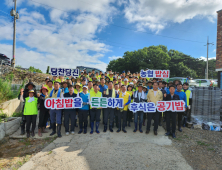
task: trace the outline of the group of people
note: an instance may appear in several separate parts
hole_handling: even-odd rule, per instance
[[[101,72],[96,74],[94,70],[88,72],[84,69],[79,77],[73,77],[53,76],[52,79],[46,78],[45,82],[42,86],[40,93],[36,93],[35,85],[30,81],[20,93],[19,98],[24,104],[23,118],[21,124],[21,134],[25,135],[25,124],[26,128],[27,137],[35,136],[36,119],[38,114],[38,107],[39,109],[39,115],[38,134],[41,138],[42,133],[47,133],[45,129],[48,120],[50,120],[50,128],[52,131],[51,136],[57,133],[57,137],[62,137],[61,132],[61,126],[64,125],[66,135],[73,134],[75,133],[75,127],[78,127],[77,120],[78,118],[79,130],[78,134],[87,133],[87,127],[90,126],[90,134],[94,134],[94,129],[97,134],[100,134],[99,127],[101,120],[104,126],[103,132],[109,131],[112,132],[116,124],[117,129],[116,133],[122,132],[127,133],[126,126],[131,126],[131,123],[134,119],[134,133],[138,132],[143,133],[142,127],[145,126],[145,122],[147,118],[146,134],[150,134],[151,125],[151,121],[154,120],[154,126],[153,133],[157,136],[158,126],[162,126],[161,121],[166,122],[167,136],[171,135],[175,139],[176,125],[176,121],[178,121],[178,129],[181,133],[182,131],[181,127],[186,124],[187,119],[191,103],[192,105],[192,94],[189,88],[189,84],[186,82],[182,84],[178,79],[173,82],[166,82],[161,79],[157,79],[141,78],[139,73],[132,73],[123,71],[121,75],[117,72],[113,73],[111,69],[106,73]],[[133,102],[139,103],[144,102],[152,102],[156,104],[159,101],[170,101],[173,100],[184,100],[185,104],[185,113],[168,111],[163,113],[158,111],[151,113],[145,113],[142,111],[138,111],[134,113],[129,110],[129,104]],[[77,109],[73,108],[67,109],[45,109],[44,102],[46,98],[69,98],[71,97],[81,97],[83,102],[82,107]],[[93,108],[89,105],[92,97],[123,98],[123,109],[115,108]],[[32,123],[32,128],[30,128]]]

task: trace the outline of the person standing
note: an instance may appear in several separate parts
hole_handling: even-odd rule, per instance
[[[183,127],[185,127],[187,121],[187,117],[189,122],[191,117],[191,112],[192,98],[192,93],[189,89],[189,83],[185,82],[183,85],[183,90],[180,90],[184,92],[185,92],[187,99],[187,110],[185,114],[183,123]]]
[[[134,92],[133,98],[134,100],[134,102],[138,103],[142,103],[146,101],[144,100],[146,100],[144,91],[142,90],[143,86],[141,82],[138,86],[138,90]],[[144,112],[142,111],[136,111],[138,112],[134,113],[134,122],[135,128],[133,132],[135,133],[137,130],[138,116],[139,118],[139,129],[140,133],[143,133],[142,129],[143,117]]]
[[[44,105],[46,97],[48,97],[48,89],[46,87],[42,87],[40,90],[41,95],[39,94],[37,94],[40,106],[39,120],[38,129],[38,136],[41,137],[42,137],[42,133],[48,133],[45,130],[46,124],[49,117],[49,109],[45,108],[45,105]]]
[[[185,109],[186,107],[185,111],[186,113],[187,107],[187,99],[186,95],[182,90],[182,84],[179,82],[177,85],[177,90],[175,91],[175,95],[176,93],[179,97],[181,101],[182,99],[185,103]],[[182,131],[181,127],[182,125],[182,121],[183,113],[181,112],[179,112],[177,113],[178,117],[178,129],[181,133]]]
[[[83,103],[82,108],[79,108],[79,121],[80,131],[77,133],[80,134],[83,132],[83,128],[84,130],[84,134],[88,133],[87,132],[88,117],[89,113],[89,97],[88,88],[87,86],[83,86],[83,91],[79,94],[82,99]]]
[[[55,134],[56,134],[56,122],[57,124],[57,133],[58,137],[62,137],[61,132],[61,125],[62,121],[61,123],[62,110],[60,109],[50,109],[50,118],[52,126],[52,133],[49,135],[51,136]],[[56,81],[54,83],[54,88],[51,92],[49,96],[51,98],[63,98],[63,94],[61,89],[60,88],[60,83]]]
[[[100,133],[98,129],[99,128],[100,118],[101,112],[101,108],[92,108],[90,105],[90,116],[91,114],[90,118],[91,124],[90,122],[91,126],[91,130],[90,134],[93,134],[94,124],[95,120],[96,122],[96,133],[98,134]],[[90,101],[91,103],[91,98],[94,97],[102,97],[102,93],[98,90],[98,86],[97,84],[93,84],[93,89],[95,90],[90,91]]]
[[[173,139],[174,138],[176,138],[175,134],[176,128],[176,120],[177,112],[168,111],[167,110],[165,114],[166,120],[166,125],[167,133],[164,135],[168,136],[172,134]],[[166,101],[179,100],[180,100],[179,96],[175,94],[175,86],[171,85],[169,88],[170,94],[167,94],[166,99]],[[170,131],[170,119],[172,119],[172,133]]]
[[[158,84],[159,88],[158,89],[162,92],[163,96],[163,100],[165,101],[167,93],[166,92],[163,87],[163,85],[162,81],[159,81]],[[163,112],[159,112],[160,116],[159,114],[159,126],[162,126],[161,122],[162,118],[162,116]]]
[[[26,97],[24,101],[23,94],[24,94],[22,90],[21,92],[20,99],[21,102],[25,102],[23,115],[25,116],[26,120],[26,128],[27,138],[31,137],[30,136],[30,127],[32,123],[32,125],[31,136],[34,137],[35,135],[35,134],[36,120],[38,112],[38,106],[37,106],[39,102],[37,97],[34,97],[34,92],[35,94],[34,90],[29,90],[28,92],[28,96],[30,97]]]
[[[24,90],[23,87],[20,91],[20,93],[18,97],[18,100],[20,100],[21,94],[23,94],[22,97],[23,95],[23,100],[25,103],[25,98],[29,97],[29,90],[34,90],[34,97],[38,97],[36,95],[36,91],[35,87],[36,87],[31,81],[30,79],[28,85],[27,83]],[[20,124],[21,130],[21,134],[19,135],[24,135],[25,133],[26,117],[27,116],[22,116],[22,120]],[[24,110],[24,105],[23,108],[22,113]]]
[[[147,100],[148,102],[152,102],[155,103],[156,106],[157,102],[158,101],[162,101],[163,99],[163,95],[161,91],[159,90],[158,89],[158,84],[159,83],[155,82],[153,84],[153,89],[150,89],[148,92],[147,96]],[[149,134],[150,130],[151,121],[154,116],[154,135],[157,135],[158,124],[159,116],[159,112],[157,111],[153,113],[148,113],[147,116],[147,125],[146,134]]]
[[[72,108],[68,109],[64,109],[64,120],[65,130],[67,137],[69,134],[69,120],[71,120],[71,134],[74,135],[75,133],[76,114],[76,110],[75,108]],[[77,94],[74,93],[74,87],[71,85],[69,85],[68,90],[69,92],[64,94],[64,98],[73,98],[77,97]]]
[[[133,115],[133,112],[128,109],[127,112],[127,116],[128,126],[131,127],[130,123],[131,123]],[[133,85],[132,84],[127,87],[127,91],[130,95],[131,99],[131,104],[133,101],[133,96],[134,92],[132,91],[133,89]],[[126,125],[127,127],[127,124]]]
[[[114,115],[114,110],[116,109],[112,108],[104,108],[104,131],[102,132],[106,132],[107,131],[108,121],[108,117],[109,119],[109,128],[110,132],[113,132],[112,125],[113,127]],[[113,83],[111,80],[108,85],[108,86],[107,90],[103,92],[103,97],[105,97],[110,98],[108,97],[114,98],[116,97],[115,93],[115,89],[113,87]]]
[[[119,92],[119,94],[115,97],[118,98],[123,98],[123,109],[119,109],[118,107],[118,128],[117,132],[118,134],[121,130],[121,118],[123,117],[122,127],[122,131],[125,133],[127,133],[127,131],[125,129],[126,123],[126,119],[127,115],[128,105],[130,104],[131,100],[130,94],[126,92],[126,87],[127,86],[123,85],[121,87],[121,92]]]

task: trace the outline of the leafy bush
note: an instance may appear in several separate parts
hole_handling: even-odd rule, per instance
[[[43,72],[39,69],[37,69],[32,66],[30,66],[29,69],[30,72],[42,73]]]
[[[18,112],[20,113],[12,113],[14,114],[10,117],[22,117],[22,112]]]

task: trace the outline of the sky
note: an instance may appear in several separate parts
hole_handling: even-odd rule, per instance
[[[217,11],[222,9],[222,0],[92,0],[17,0],[17,9],[20,17],[17,21],[16,33],[16,64],[26,68],[33,66],[46,72],[47,66],[53,67],[74,68],[77,66],[84,66],[97,68],[105,71],[109,61],[122,57],[126,51],[132,51],[155,45],[163,45],[167,46],[168,50],[172,49],[177,50],[193,57],[206,60],[207,52],[207,38],[209,35],[209,42],[215,44],[209,46],[209,59],[216,58],[217,15]],[[0,0],[0,52],[12,59],[13,29],[13,25],[12,18],[9,14],[14,5],[13,0]]]

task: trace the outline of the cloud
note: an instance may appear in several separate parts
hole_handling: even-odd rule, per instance
[[[202,60],[207,61],[207,58],[202,56],[198,59]],[[208,60],[216,59],[216,57],[210,57],[212,58],[208,58]]]
[[[122,56],[111,56],[113,57],[108,57],[110,61],[113,60],[115,60],[119,58],[122,58]]]
[[[74,68],[81,65],[91,67],[95,67],[105,71],[107,66],[107,64],[100,59],[110,50],[110,46],[100,42],[96,37],[96,34],[106,27],[117,11],[115,7],[110,4],[115,2],[115,0],[98,0],[92,3],[90,0],[85,0],[82,2],[75,0],[53,0],[55,1],[47,0],[37,0],[35,1],[43,4],[35,3],[29,0],[26,5],[30,5],[30,8],[19,8],[20,18],[17,23],[17,42],[18,44],[16,50],[16,64],[26,67],[32,66],[41,69],[44,73],[48,65],[52,67],[61,67]],[[9,56],[11,56],[12,45],[4,44],[2,40],[12,40],[12,30],[9,25],[0,27],[0,48],[1,52]],[[0,20],[0,24],[5,25],[6,20]],[[55,9],[41,5],[44,4],[55,7]],[[5,4],[9,2],[5,0]],[[43,11],[42,7],[46,8]]]
[[[216,52],[216,49],[214,49],[213,52]]]
[[[216,18],[216,11],[222,8],[222,0],[154,0],[128,0],[128,4],[123,1],[124,9],[124,14],[129,23],[135,23],[138,30],[142,30],[149,29],[158,33],[160,31],[164,29],[168,23],[172,22],[175,23],[181,23],[187,20],[192,19],[195,17],[204,17],[208,18],[210,22],[214,22]]]

